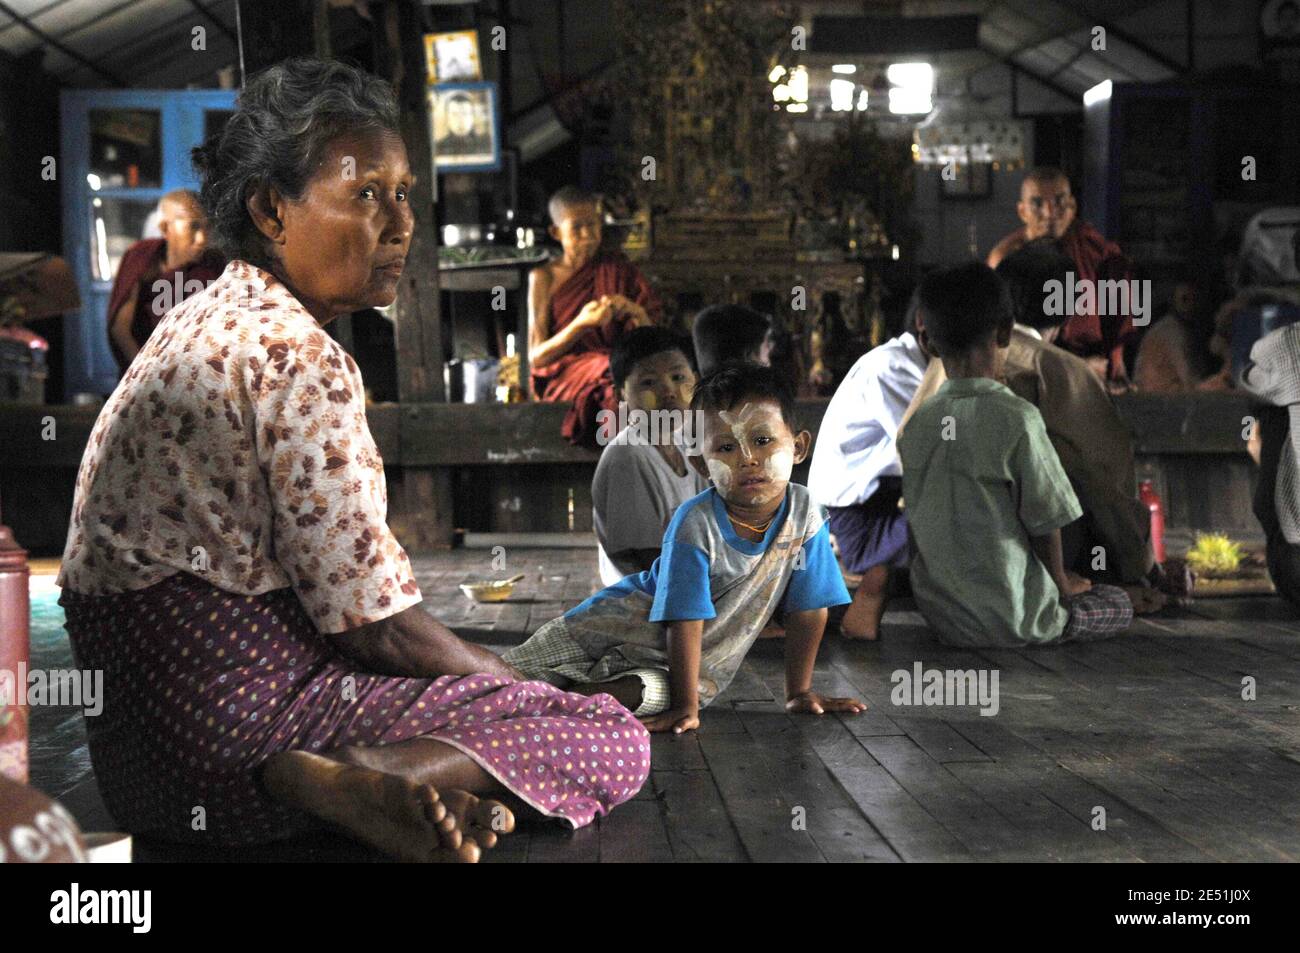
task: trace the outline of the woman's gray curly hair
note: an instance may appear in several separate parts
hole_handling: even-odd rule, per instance
[[[230,258],[240,258],[263,266],[270,262],[266,244],[247,211],[246,200],[250,190],[265,184],[292,199],[300,199],[333,139],[343,134],[370,129],[399,132],[399,112],[391,84],[355,67],[337,61],[308,58],[290,58],[250,77],[239,97],[237,107],[220,134],[192,151],[192,159],[201,181],[201,200],[207,212],[215,242]]]

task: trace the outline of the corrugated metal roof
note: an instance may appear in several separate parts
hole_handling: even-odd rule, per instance
[[[71,86],[183,87],[190,84],[214,85],[216,71],[238,61],[235,37],[236,0],[0,0],[0,50],[16,57],[44,47],[44,68]],[[1068,3],[1057,0],[936,0],[904,4],[907,15],[979,14],[979,46],[989,56],[1014,65],[1075,97],[1102,79],[1157,81],[1177,76],[1177,66],[1145,46],[1139,38],[1118,36],[1115,24],[1160,0],[1084,0]],[[1105,51],[1091,50],[1092,28],[1098,25],[1108,25]],[[806,12],[842,10],[844,4],[810,1]],[[955,56],[945,66],[959,73],[975,65]],[[193,50],[193,29],[204,29],[206,50]]]
[[[235,34],[235,0],[0,0],[0,50],[16,58],[44,49],[43,68],[69,86],[121,86],[168,88],[215,84],[216,71],[237,61]]]
[[[987,3],[981,15],[980,45],[995,58],[1012,63],[1037,77],[1078,95],[1102,80],[1153,82],[1172,79],[1179,73],[1169,62],[1117,28],[1116,21],[1153,5],[1156,0],[1096,0],[1066,4],[1052,0],[997,0]],[[1105,50],[1093,50],[1093,29],[1101,25],[1105,30]]]

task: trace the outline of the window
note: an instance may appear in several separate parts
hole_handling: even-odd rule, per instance
[[[162,155],[160,139],[160,113],[154,110],[114,109],[91,109],[90,114],[91,141],[89,171],[89,183],[92,190],[123,188],[159,188],[162,180]]]

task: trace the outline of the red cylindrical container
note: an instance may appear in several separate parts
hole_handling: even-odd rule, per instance
[[[1164,563],[1166,558],[1164,535],[1165,535],[1165,519],[1162,502],[1155,490],[1152,480],[1142,480],[1139,485],[1139,495],[1141,503],[1146,506],[1150,514],[1150,538],[1155,560],[1159,563]]]
[[[29,658],[29,571],[26,552],[16,544],[8,527],[0,525],[0,774],[24,784],[28,777],[28,714],[26,704],[26,677]]]

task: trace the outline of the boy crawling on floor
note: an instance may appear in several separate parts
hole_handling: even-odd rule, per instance
[[[649,570],[625,577],[539,629],[530,639],[503,656],[526,676],[584,694],[609,693],[635,713],[649,730],[681,732],[699,727],[699,712],[728,686],[761,628],[779,604],[786,618],[786,709],[791,712],[862,711],[867,707],[857,699],[822,696],[811,688],[813,667],[830,606],[849,603],[820,509],[802,485],[789,483],[792,467],[806,457],[812,437],[807,431],[794,432],[794,401],[790,390],[770,368],[738,363],[717,371],[698,383],[690,407],[697,414],[698,455],[689,457],[692,466],[711,479],[713,486],[679,506],[664,534],[661,553]]]
[[[1064,568],[1060,529],[1081,517],[1081,506],[1052,445],[1039,410],[999,382],[1012,332],[1013,317],[1007,290],[995,273],[982,263],[971,263],[926,276],[917,293],[921,346],[941,359],[949,380],[915,412],[898,442],[903,474],[903,488],[915,550],[911,568],[913,594],[925,618],[942,642],[964,646],[1012,646],[1101,639],[1127,629],[1134,611],[1128,595],[1119,587],[1092,583]]]

